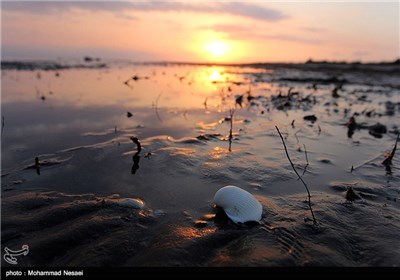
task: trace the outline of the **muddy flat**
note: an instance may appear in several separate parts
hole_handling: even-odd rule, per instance
[[[29,244],[29,255],[18,257],[18,266],[356,266],[400,266],[400,210],[399,206],[400,180],[400,154],[395,154],[390,165],[383,165],[386,156],[393,150],[399,130],[400,96],[399,66],[395,64],[372,65],[288,64],[221,65],[173,64],[140,64],[123,61],[108,61],[95,64],[12,62],[2,64],[1,201],[1,246],[16,250]],[[213,206],[213,195],[225,185],[235,185],[253,194],[263,205],[263,217],[258,225],[237,225]],[[275,126],[280,128],[295,167],[309,187],[317,224],[313,224],[304,187],[291,168]],[[133,198],[144,203],[125,207],[120,201]],[[131,137],[137,137],[141,151]],[[4,266],[11,265],[2,260]]]

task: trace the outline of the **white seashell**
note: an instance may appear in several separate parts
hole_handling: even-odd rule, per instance
[[[262,205],[253,195],[246,191],[238,187],[229,185],[222,188],[217,191],[214,197],[214,203],[223,209],[227,215],[233,222],[238,223],[244,223],[250,221],[260,221],[262,214]]]
[[[125,199],[118,202],[117,203],[119,206],[138,209],[143,209],[145,205],[144,201],[141,200],[136,198],[137,199],[132,199],[128,198],[130,199]]]

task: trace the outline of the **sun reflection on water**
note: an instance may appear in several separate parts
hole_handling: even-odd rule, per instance
[[[215,228],[205,229],[197,229],[190,227],[179,227],[175,229],[175,234],[180,237],[185,239],[189,239],[202,237],[215,232],[216,230]]]
[[[220,72],[221,71],[219,71],[216,69],[215,69],[211,72],[213,73],[209,76],[209,80],[213,82],[221,82],[223,77],[222,76]]]
[[[219,159],[224,156],[225,156],[230,153],[229,152],[228,149],[225,149],[221,147],[216,146],[218,147],[214,147],[214,148],[210,153],[211,157],[214,159]]]

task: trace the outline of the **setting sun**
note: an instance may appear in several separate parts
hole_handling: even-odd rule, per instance
[[[207,44],[206,44],[205,48],[208,52],[211,55],[216,58],[220,58],[221,57],[226,56],[229,51],[229,46],[226,42],[218,41],[214,41]]]

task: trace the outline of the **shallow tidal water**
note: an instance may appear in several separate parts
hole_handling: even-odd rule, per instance
[[[23,266],[395,266],[400,265],[400,156],[396,153],[389,169],[382,165],[385,155],[393,149],[399,129],[400,93],[399,65],[268,65],[224,66],[169,64],[137,64],[121,61],[111,61],[100,65],[83,64],[60,67],[56,64],[32,64],[29,70],[10,64],[2,67],[1,204],[2,247],[18,250],[24,244],[29,245],[29,254],[18,258],[18,265]],[[235,225],[224,214],[213,207],[213,198],[216,191],[225,185],[235,185],[253,194],[263,204],[263,217],[259,225]],[[307,201],[307,193],[290,166],[275,126],[280,127],[294,165],[310,189],[312,205],[318,224],[313,224]],[[143,209],[122,208],[117,202],[126,198],[139,198],[146,204]],[[129,139],[137,136],[143,149],[138,154],[135,144]],[[345,196],[350,187],[358,198],[349,202]],[[231,123],[230,109],[234,110],[231,143],[229,137]],[[353,115],[357,125],[353,130],[347,124]],[[312,121],[303,118],[312,115],[317,119]],[[39,167],[34,164],[37,156]]]

